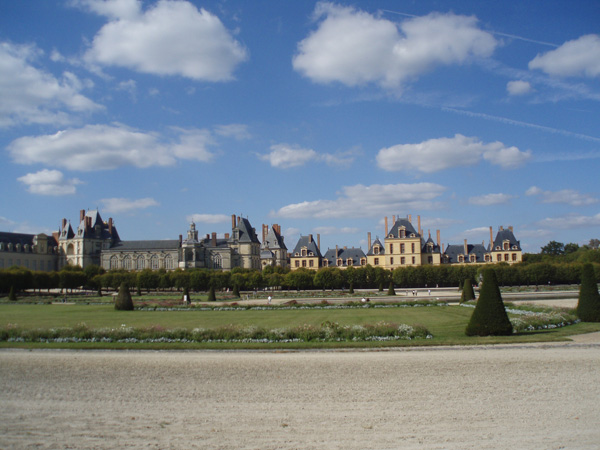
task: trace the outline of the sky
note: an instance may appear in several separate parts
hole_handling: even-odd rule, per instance
[[[0,0],[0,143],[1,165],[0,230],[25,233],[56,232],[65,217],[76,227],[81,209],[99,210],[103,219],[113,218],[122,240],[175,239],[194,221],[200,234],[231,232],[231,214],[248,218],[260,235],[261,224],[279,224],[290,252],[301,235],[320,235],[322,252],[340,246],[367,248],[367,233],[384,238],[384,217],[420,217],[425,236],[440,230],[442,244],[489,243],[489,227],[511,226],[524,251],[537,254],[548,241],[583,244],[600,235],[600,3],[595,0],[504,2],[418,0],[331,2],[262,0],[158,0],[70,0],[20,1]]]

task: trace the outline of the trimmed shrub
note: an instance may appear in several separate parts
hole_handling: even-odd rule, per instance
[[[581,277],[581,281],[577,309],[577,314],[580,319],[585,322],[600,322],[600,295],[598,291],[598,286],[596,281],[594,269],[591,263],[588,263],[583,266]]]
[[[212,285],[209,290],[208,297],[207,301],[216,301],[215,289]]]
[[[239,288],[238,284],[235,284],[233,290],[233,296],[237,298],[240,298],[240,295]]]
[[[134,310],[134,306],[128,285],[125,283],[121,283],[115,303],[115,310],[124,310],[129,311]]]
[[[467,336],[502,336],[511,335],[513,331],[512,325],[506,312],[500,292],[494,270],[486,268],[483,272],[483,280],[478,301],[465,331]]]
[[[349,287],[348,294],[354,294],[354,288],[353,283],[350,283]]]
[[[387,294],[389,296],[394,296],[396,295],[393,282],[391,280],[390,282]]]
[[[467,278],[464,283],[464,284],[461,296],[460,303],[466,302],[467,301],[476,299],[475,294],[473,288],[472,281],[471,279]]]
[[[11,285],[9,295],[9,300],[14,301],[18,300],[15,292],[14,286]]]

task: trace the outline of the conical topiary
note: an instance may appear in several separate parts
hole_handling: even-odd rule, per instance
[[[116,298],[115,305],[115,310],[128,310],[126,311],[134,310],[134,306],[128,285],[126,283],[122,283],[119,288],[118,294]]]
[[[577,314],[580,319],[585,322],[600,322],[600,296],[593,266],[591,263],[585,263],[582,269],[581,280],[577,310]]]
[[[238,285],[236,283],[234,286],[233,292],[233,296],[237,298],[240,298],[240,294]]]
[[[14,286],[11,285],[9,293],[9,300],[14,301],[18,300],[15,292]]]
[[[394,296],[396,295],[393,282],[391,280],[390,282],[387,294],[389,296]]]
[[[465,331],[467,336],[502,336],[511,335],[513,330],[512,325],[509,319],[504,306],[496,278],[495,273],[492,269],[485,269],[483,273],[483,280],[478,301]]]
[[[470,279],[466,279],[464,283],[464,284],[461,296],[460,303],[475,299],[475,294],[473,289],[472,280]]]
[[[354,292],[353,283],[350,283],[348,293],[350,294],[354,294]]]
[[[209,290],[208,297],[207,301],[216,301],[215,289],[212,285]]]

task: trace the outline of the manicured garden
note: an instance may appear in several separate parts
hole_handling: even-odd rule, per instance
[[[461,345],[550,341],[562,340],[569,335],[600,330],[600,324],[578,323],[573,310],[560,310],[551,308],[509,307],[508,312],[516,332],[509,336],[469,337],[465,335],[465,328],[473,312],[470,306],[449,306],[444,303],[417,301],[411,302],[382,304],[353,302],[333,304],[325,302],[310,305],[294,302],[279,306],[258,305],[254,306],[230,304],[225,306],[199,305],[192,306],[149,304],[141,307],[137,302],[135,311],[116,311],[112,304],[28,304],[10,303],[0,304],[0,347],[97,348],[190,348],[223,349],[377,347],[383,346],[432,345]]]

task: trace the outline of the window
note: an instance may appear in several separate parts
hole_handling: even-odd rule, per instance
[[[379,265],[379,258],[374,258],[374,265]]]
[[[143,256],[139,256],[137,260],[137,269],[140,270],[144,269],[145,267],[145,260]]]
[[[302,267],[306,267],[307,265],[306,260],[302,260]]]
[[[476,255],[471,255],[470,258],[470,262],[474,263],[475,261],[476,263]]]
[[[301,251],[301,256],[303,257],[307,256],[307,250],[306,248],[302,248]]]
[[[152,255],[150,263],[150,267],[152,270],[156,270],[159,269],[159,259],[157,255]]]
[[[373,248],[373,253],[376,255],[380,254],[380,247],[378,245]]]
[[[365,266],[367,262],[366,259],[367,258],[361,258],[360,264],[361,266]]]
[[[497,260],[498,262],[502,261],[502,255],[500,254],[497,255]]]
[[[463,255],[459,255],[458,257],[458,261],[459,263],[463,263],[464,261],[464,257]]]
[[[131,270],[132,268],[132,261],[130,256],[128,255],[126,255],[123,260],[122,266],[123,264],[123,269],[127,270]]]
[[[413,242],[411,245],[411,253],[415,253],[415,245]]]
[[[406,233],[405,229],[400,229],[399,232],[399,238],[404,238],[406,237]]]
[[[312,267],[310,268],[314,267],[314,260],[310,259],[312,260],[309,260],[309,267]]]
[[[505,250],[509,250],[509,242],[504,242],[503,245],[503,249]]]
[[[401,257],[400,262],[401,265],[404,265],[405,263],[405,257]]]
[[[117,269],[118,267],[118,260],[117,256],[112,256],[109,261],[109,268],[112,269]]]
[[[390,253],[393,253],[393,244],[390,244]]]
[[[513,253],[512,256],[512,260],[513,262],[517,261],[517,254]]]
[[[400,244],[400,253],[405,253],[405,244],[401,243],[403,244]]]
[[[484,259],[486,262],[490,262],[490,255],[488,254],[486,254],[484,258]]]
[[[167,255],[165,258],[165,268],[168,269],[174,269],[174,261],[171,255]]]
[[[504,261],[508,262],[509,260],[509,254],[504,254]]]
[[[414,257],[412,257],[412,264],[414,265],[416,262],[416,258]]]
[[[350,258],[348,258],[346,263],[348,267],[349,266],[352,266],[353,264],[353,260]]]
[[[432,256],[428,256],[428,262],[429,264],[433,264],[433,258]]]
[[[390,259],[390,265],[393,265],[394,263],[394,259],[392,256]]]
[[[300,265],[300,264],[299,260],[295,260],[295,267],[297,267],[297,269]]]

